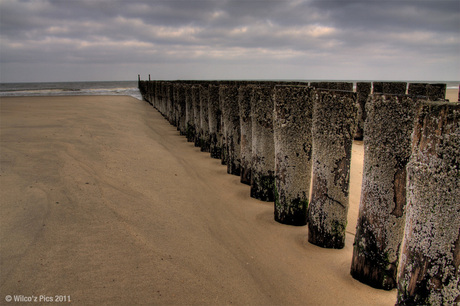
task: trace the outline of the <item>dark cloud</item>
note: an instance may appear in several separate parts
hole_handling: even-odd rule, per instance
[[[136,69],[161,71],[163,75],[186,75],[190,78],[199,75],[234,75],[251,72],[251,77],[286,78],[292,77],[315,78],[375,78],[380,75],[419,79],[420,71],[434,79],[460,79],[460,4],[459,0],[388,1],[366,0],[201,0],[125,1],[91,0],[69,1],[62,0],[0,1],[0,59],[3,80],[13,79],[16,67],[23,71],[30,67],[30,76],[40,77],[44,65],[54,72],[74,65],[92,67],[98,65],[112,72],[115,66],[124,67],[114,78],[125,78],[122,74],[137,74]],[[194,70],[197,64],[202,66],[201,73]],[[90,78],[82,74],[79,79]],[[383,71],[376,72],[376,66]]]

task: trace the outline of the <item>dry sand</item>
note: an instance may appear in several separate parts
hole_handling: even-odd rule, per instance
[[[130,97],[113,96],[1,98],[1,129],[0,304],[5,303],[5,295],[46,296],[67,295],[76,304],[88,305],[109,304],[212,304],[395,305],[396,291],[377,290],[356,281],[349,274],[361,183],[363,151],[362,143],[356,142],[353,147],[351,178],[351,203],[346,247],[341,250],[322,249],[307,243],[307,228],[282,225],[273,221],[273,203],[264,203],[249,197],[249,187],[239,183],[239,177],[228,175],[225,166],[189,143],[159,113],[146,103]]]

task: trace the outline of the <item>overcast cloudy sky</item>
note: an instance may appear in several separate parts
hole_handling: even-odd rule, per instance
[[[0,82],[106,80],[135,80],[140,73],[144,80],[150,73],[153,79],[347,79],[396,80],[460,80],[460,0],[264,0],[165,0],[161,1],[67,0],[0,0]]]

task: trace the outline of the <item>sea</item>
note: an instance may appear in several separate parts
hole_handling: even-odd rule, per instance
[[[23,96],[64,96],[87,95],[124,95],[131,96],[137,99],[142,100],[141,94],[138,88],[138,81],[91,81],[89,82],[53,82],[31,83],[0,83],[0,97]]]
[[[0,97],[19,96],[59,96],[90,95],[124,95],[131,96],[137,99],[142,100],[141,94],[139,90],[137,81],[88,81],[86,82],[53,82],[31,83],[0,83]],[[458,89],[460,81],[446,81],[442,82],[438,81],[405,81],[409,83],[415,83],[419,82],[424,83],[444,83],[447,85],[447,89]],[[295,80],[299,81],[309,82],[313,81],[329,81],[336,82],[340,80]],[[365,80],[342,80],[345,82],[353,82],[356,87],[356,82],[361,82]]]

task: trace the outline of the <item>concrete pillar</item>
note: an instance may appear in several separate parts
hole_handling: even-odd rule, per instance
[[[239,117],[238,94],[238,85],[229,84],[220,86],[220,97],[222,104],[223,134],[223,147],[222,145],[223,152],[222,156],[225,164],[227,165],[227,173],[240,176],[241,149],[240,148],[240,126]]]
[[[402,249],[398,282],[398,294],[397,305],[454,305],[460,303],[460,168],[460,104],[445,102],[423,102],[418,114],[414,130],[412,144],[412,154],[407,167],[407,212],[404,243]]]
[[[274,127],[275,171],[275,194],[274,217],[276,221],[284,224],[295,225],[305,225],[307,221],[307,209],[309,201],[312,163],[311,159],[312,145],[312,139],[311,135],[312,125],[313,102],[315,97],[315,92],[312,87],[302,86],[288,86],[280,85],[275,87]]]
[[[218,159],[222,159],[221,145],[220,136],[222,132],[221,129],[221,113],[219,95],[219,84],[211,84],[208,89],[209,89],[209,104],[208,113],[209,119],[210,154],[212,158]]]
[[[308,211],[308,242],[326,248],[343,248],[345,241],[345,231],[347,224],[347,216],[349,204],[349,188],[351,153],[353,139],[356,128],[357,116],[357,95],[353,92],[340,91],[318,90],[314,104],[313,113],[313,123],[312,127],[313,147],[312,157],[313,163],[313,177],[311,201]]]
[[[364,123],[366,118],[365,107],[366,102],[368,98],[369,94],[371,94],[372,84],[371,82],[357,82],[356,87],[358,106],[357,124],[357,128],[354,139],[357,140],[362,140],[363,138]]]
[[[244,85],[239,87],[238,94],[239,111],[240,119],[241,141],[241,183],[249,185],[251,184],[251,174],[252,152],[252,130],[251,107],[251,100],[253,89],[253,87],[249,85]]]
[[[400,249],[403,236],[405,217],[406,195],[406,166],[411,153],[411,134],[413,130],[416,102],[411,96],[401,95],[372,94],[366,105],[367,116],[364,132],[364,164],[360,206],[354,245],[351,274],[354,278],[373,287],[389,290],[395,288]]]
[[[252,160],[251,191],[250,193],[251,197],[264,201],[274,202],[274,190],[275,184],[274,169],[275,167],[274,162],[275,158],[274,147],[273,116],[274,109],[273,90],[272,86],[260,86],[254,86],[251,102],[252,132]]]
[[[402,95],[406,94],[407,84],[406,82],[373,82],[373,93],[377,93],[392,94]]]
[[[201,127],[201,133],[200,146],[202,152],[210,152],[210,145],[209,122],[209,84],[206,82],[202,82],[200,89],[200,103],[201,101],[200,109],[201,113],[200,117]]]
[[[200,85],[193,85],[192,90],[192,101],[193,105],[194,123],[195,130],[193,131],[194,135],[193,139],[195,147],[200,147],[201,131],[201,106],[200,89]]]

